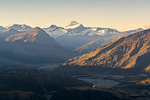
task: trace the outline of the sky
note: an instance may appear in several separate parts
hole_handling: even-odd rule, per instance
[[[83,24],[84,26],[101,27],[108,27],[117,29],[122,31],[142,27],[149,27],[150,25],[150,0],[0,0],[0,26],[4,26],[12,24],[25,24],[30,25],[34,27],[38,26],[41,27],[48,27],[52,24],[53,24],[64,27],[70,23],[72,21],[76,21]]]

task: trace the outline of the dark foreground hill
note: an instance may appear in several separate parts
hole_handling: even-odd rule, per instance
[[[33,92],[39,94],[46,94],[51,91],[55,91],[62,88],[66,87],[87,86],[91,86],[91,84],[76,79],[65,75],[63,74],[58,74],[48,71],[44,71],[32,68],[19,68],[17,69],[0,69],[0,90],[1,92],[8,91],[20,90],[21,91],[28,91]]]
[[[57,92],[52,98],[51,100],[133,100],[124,93],[110,89],[106,89],[92,88],[86,87],[82,87],[80,88],[66,88]]]
[[[48,100],[46,98],[31,92],[27,92],[17,91],[11,91],[7,92],[0,92],[0,100]]]

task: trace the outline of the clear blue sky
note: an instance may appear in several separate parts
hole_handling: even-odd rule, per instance
[[[132,29],[144,26],[149,26],[150,24],[150,0],[0,0],[0,16],[1,14],[0,21],[0,25],[17,24],[27,24],[33,26],[47,27],[51,25],[51,24],[55,24],[59,26],[66,26],[70,21],[75,20],[81,23],[86,26],[92,26],[107,27],[116,28],[120,30],[125,30]]]

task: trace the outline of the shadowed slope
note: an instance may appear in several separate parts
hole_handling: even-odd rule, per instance
[[[130,98],[129,98],[126,94],[119,91],[114,90],[110,89],[106,89],[94,88],[86,87],[82,87],[80,88],[66,88],[57,92],[52,98],[51,100],[134,100]]]
[[[89,42],[86,44],[80,47],[75,49],[74,51],[81,53],[79,54],[84,54],[96,49],[97,48],[101,46],[103,44],[104,40],[102,38],[100,39],[94,40],[90,42]]]
[[[68,54],[69,56],[69,52],[62,47],[52,38],[44,31],[41,29],[37,27],[37,28],[32,29],[26,32],[15,34],[11,35],[4,39],[5,41],[0,45],[0,49],[1,55],[5,57],[6,58],[27,63],[33,63],[50,62],[48,63],[55,62],[59,62],[65,59]]]

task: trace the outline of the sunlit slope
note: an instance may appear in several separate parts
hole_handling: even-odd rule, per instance
[[[141,69],[147,71],[149,70],[148,66],[150,62],[149,60],[150,56],[150,29],[144,31],[142,31],[122,38],[109,43],[89,53],[85,54],[81,56],[76,57],[72,59],[67,60],[65,63],[62,64],[65,66],[91,66],[106,67],[113,68],[130,69],[130,68]]]

